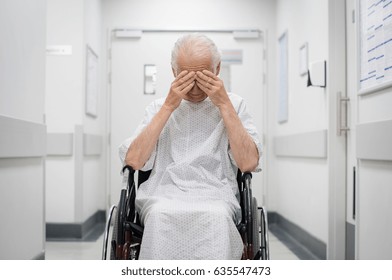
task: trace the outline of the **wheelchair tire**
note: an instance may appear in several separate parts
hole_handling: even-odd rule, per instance
[[[114,223],[113,228],[112,237],[110,245],[110,260],[115,260],[116,258],[115,252],[116,252],[117,239],[118,225],[118,221],[117,214],[118,216],[118,211],[116,211],[116,213],[114,217]]]
[[[260,243],[260,223],[258,207],[257,200],[255,197],[253,197],[252,202],[252,214],[253,232],[252,236],[253,250],[253,256],[254,258],[260,249],[261,244]]]
[[[124,232],[123,221],[125,220],[127,193],[128,192],[124,189],[121,190],[120,198],[117,209],[116,214],[114,217],[114,224],[112,238],[111,244],[110,259],[113,260],[117,259],[116,256],[116,251],[119,244],[123,245],[124,243]]]
[[[259,212],[260,214],[260,226],[261,246],[261,259],[265,260],[269,260],[270,259],[269,252],[268,230],[268,223],[266,209],[263,207],[262,206]]]

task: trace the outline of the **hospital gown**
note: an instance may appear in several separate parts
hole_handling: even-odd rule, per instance
[[[208,98],[201,102],[195,103],[183,100],[180,105],[172,114],[162,131],[157,144],[152,154],[142,170],[152,170],[149,180],[139,187],[136,198],[136,207],[141,216],[144,232],[140,255],[140,259],[240,259],[243,251],[243,244],[236,226],[241,220],[241,210],[239,204],[239,196],[236,176],[238,168],[231,154],[228,137],[218,108]],[[244,126],[255,142],[261,157],[261,147],[256,129],[250,116],[247,112],[245,104],[242,98],[234,94],[228,94]],[[120,157],[123,163],[130,143],[148,124],[164,103],[165,99],[158,99],[147,107],[144,119],[132,137],[126,140],[120,147]]]

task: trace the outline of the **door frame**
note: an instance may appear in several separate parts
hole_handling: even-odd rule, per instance
[[[329,89],[327,91],[328,107],[328,176],[329,180],[328,185],[328,230],[327,259],[345,259],[346,239],[346,180],[347,172],[346,168],[347,154],[347,148],[346,131],[339,136],[337,132],[339,119],[338,118],[338,109],[340,108],[338,102],[338,93],[341,93],[342,97],[346,97],[347,93],[346,86],[346,5],[345,1],[337,0],[330,0],[328,3],[328,13],[329,63],[327,72]]]

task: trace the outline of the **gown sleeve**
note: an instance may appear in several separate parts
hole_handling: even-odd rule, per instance
[[[145,128],[151,121],[159,109],[159,106],[157,101],[155,101],[146,107],[144,117],[143,119],[136,129],[134,133],[131,137],[126,139],[119,147],[119,156],[122,164],[125,165],[125,158],[129,147],[133,141]],[[151,170],[153,167],[156,155],[156,147],[155,147],[150,157],[145,164],[141,170],[144,171]]]

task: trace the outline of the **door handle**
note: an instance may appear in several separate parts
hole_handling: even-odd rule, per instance
[[[352,217],[354,221],[356,218],[356,168],[354,165],[353,170],[353,202]]]
[[[342,132],[346,132],[351,129],[347,126],[347,103],[348,103],[350,99],[348,97],[344,97],[342,96],[342,92],[339,91],[337,94],[337,135],[340,136],[342,135]],[[344,116],[344,124],[342,124],[342,116]],[[344,107],[344,112],[342,115],[342,110]]]

